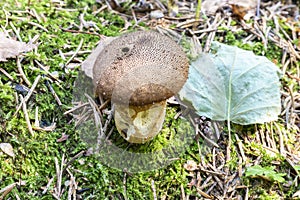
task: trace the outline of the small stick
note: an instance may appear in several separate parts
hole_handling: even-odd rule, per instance
[[[213,169],[216,169],[216,148],[213,148],[212,151],[213,156],[212,165]]]
[[[55,199],[60,200],[61,200],[56,194],[52,193],[52,195]]]
[[[26,104],[25,102],[20,104],[22,104],[22,107],[24,115],[27,125],[29,131],[32,137],[33,135],[34,137],[34,133],[30,122],[29,116],[27,110]],[[25,101],[24,100],[22,95],[20,95],[21,102]]]
[[[63,31],[73,33],[79,33],[84,34],[95,35],[101,38],[105,38],[104,37],[103,35],[91,32],[82,31],[74,30],[62,29]]]
[[[109,114],[105,123],[103,129],[102,128],[104,135],[106,133],[108,125],[109,125],[113,117],[114,109],[114,104],[111,109],[110,114]]]
[[[67,199],[70,200],[72,200],[73,188],[74,178],[72,174],[70,174],[69,186],[68,184],[69,188],[68,193],[68,195]]]
[[[260,18],[260,4],[261,4],[260,0],[257,0],[256,14],[256,17],[259,18]]]
[[[223,177],[225,174],[221,172],[214,171],[208,170],[201,168],[200,167],[200,171],[205,172],[209,174],[221,176]]]
[[[299,170],[296,169],[294,163],[288,158],[286,158],[286,160],[294,170],[299,177],[300,173]]]
[[[17,67],[20,74],[23,79],[29,87],[32,85],[31,82],[26,78],[28,77],[26,77],[21,65],[20,59],[17,55]]]
[[[104,101],[99,98],[102,103],[101,104],[99,108],[99,110],[101,110],[105,108],[106,106],[107,108],[107,106],[110,101],[111,100],[105,100],[107,101],[103,102]]]
[[[244,200],[248,200],[249,198],[249,189],[250,188],[246,187],[246,191]]]
[[[37,12],[34,8],[29,8],[31,9],[33,13],[32,13],[39,23],[41,23],[42,22],[40,17]]]
[[[183,184],[180,185],[181,191],[181,198],[185,200],[186,198],[186,197],[184,189]]]
[[[17,30],[13,23],[11,22],[9,22],[9,24],[15,33],[17,37],[20,42],[23,42],[21,37],[20,36],[19,31],[17,31]]]
[[[14,81],[13,77],[2,68],[0,68],[0,72],[1,72],[6,76],[12,81]]]
[[[12,116],[15,117],[20,109],[21,109],[22,105],[22,104],[26,104],[29,99],[30,98],[38,83],[41,77],[42,76],[38,75],[30,89],[27,94],[23,100],[21,100],[21,102],[17,108],[15,114]]]
[[[280,151],[279,151],[281,155],[286,156],[286,152],[284,148],[284,143],[283,139],[284,141],[282,133],[279,126],[278,127],[277,123],[274,123],[274,124],[278,131],[279,135],[279,146],[280,150],[279,148]]]
[[[212,27],[202,30],[193,31],[194,34],[206,33],[211,32],[217,31],[217,28],[210,28]]]
[[[55,190],[54,190],[56,194],[55,193],[55,198],[58,197],[59,197],[59,190],[60,190],[58,186],[59,184],[59,177],[60,171],[57,157],[54,158],[54,159],[56,171],[57,182],[56,185],[57,183]],[[53,194],[54,196],[54,193]]]
[[[208,185],[207,183],[207,187],[205,187],[206,189],[209,185],[211,187],[207,189],[205,193],[207,194],[210,193],[213,189],[220,190],[217,188],[215,188],[217,184],[215,181],[211,181]],[[214,199],[212,197],[208,199]]]
[[[135,13],[133,9],[131,9],[132,16],[133,18],[135,23],[134,25],[135,27],[138,23]]]
[[[205,140],[206,141],[215,147],[220,148],[219,145],[212,140],[205,136],[204,133],[202,133],[199,129],[198,132]]]
[[[292,42],[290,41],[288,41],[288,46],[292,54],[298,59],[300,59],[300,55],[299,54],[295,49],[293,46]]]
[[[19,195],[15,193],[16,200],[21,200],[19,196],[17,196]]]
[[[212,199],[213,197],[208,194],[200,189],[198,188],[197,187],[197,192],[202,196],[205,198]]]
[[[27,23],[33,26],[35,26],[43,30],[48,33],[49,32],[46,28],[41,25],[34,22],[29,22]]]
[[[209,182],[212,180],[212,176],[210,176],[212,175],[208,176],[198,189],[202,190],[207,187],[211,185],[213,183]]]
[[[64,111],[64,115],[66,115],[75,111],[81,108],[90,104],[91,103],[87,102],[76,106],[65,112]]]
[[[28,101],[36,87],[39,82],[39,81],[41,77],[41,75],[38,75],[35,80],[32,86],[28,92],[24,99],[26,103]]]
[[[96,15],[101,12],[108,8],[108,6],[107,5],[103,5],[102,7],[97,10],[92,12],[93,15]]]
[[[94,109],[95,107],[96,110],[95,111],[99,113],[101,113],[100,110],[95,102],[92,97],[89,96],[89,95],[85,93],[85,95],[88,99],[89,103],[92,107]]]
[[[106,142],[108,140],[110,136],[113,132],[114,128],[111,128],[111,129],[108,133],[105,140]]]
[[[83,51],[79,51],[78,50],[77,55],[89,54],[93,51],[89,50],[81,50]],[[71,56],[75,53],[72,51],[69,52],[63,53],[62,52],[63,56]],[[62,58],[65,59],[65,58],[66,57]]]
[[[5,26],[3,27],[1,26],[4,31],[8,25],[8,20],[9,22],[8,18],[10,18],[8,16],[10,15],[8,11],[7,12],[3,6],[2,10],[4,11],[6,21],[5,19]]]
[[[42,194],[46,194],[47,191],[51,185],[54,179],[53,176],[48,182],[44,190],[43,190]]]
[[[128,199],[127,197],[126,184],[126,180],[127,174],[128,173],[124,172],[123,185],[124,199],[127,200]]]
[[[218,178],[220,177],[214,176],[212,177],[214,178],[221,189],[226,195],[226,190],[227,192],[229,188],[228,184],[229,186],[229,182],[228,180],[226,186],[223,181],[223,184],[220,179]],[[228,178],[232,178],[230,177],[232,176],[228,177]],[[227,178],[224,179],[227,180]]]
[[[294,79],[297,81],[300,81],[300,78],[297,77],[290,74],[290,73],[287,72],[285,73],[289,78]]]
[[[153,199],[156,200],[157,200],[156,190],[155,185],[155,184],[154,180],[151,180],[151,187],[153,194]]]
[[[62,104],[58,96],[51,85],[48,81],[49,80],[46,80],[46,84],[48,87],[50,91],[54,97],[59,106],[63,105]]]
[[[62,172],[62,174],[66,174],[65,173],[69,165],[73,163],[77,158],[82,156],[82,155],[87,151],[83,150],[77,154],[72,158],[71,159],[68,163],[67,161],[67,163],[63,169]]]
[[[76,117],[77,119],[77,121],[75,121],[75,127],[79,126],[81,123],[88,119],[90,119],[91,112],[87,111],[86,110],[85,108],[84,110],[81,114],[81,115]]]
[[[67,66],[74,58],[77,54],[81,48],[83,43],[83,39],[82,38],[76,50],[69,60],[65,63],[65,66]]]
[[[62,189],[61,191],[62,187],[61,189],[62,183],[62,176],[64,160],[64,153],[62,156],[61,164],[59,167],[58,162],[58,161],[56,157],[55,158],[56,171],[57,179],[57,196],[60,197],[61,195]]]
[[[67,171],[70,176],[69,187],[68,196],[68,200],[72,200],[72,196],[73,196],[73,200],[76,200],[76,192],[77,186],[74,175],[68,170]]]
[[[52,79],[58,82],[59,83],[63,82],[62,81],[52,75],[45,66],[44,66],[36,60],[33,61],[40,67],[38,68],[40,68],[48,74],[46,75],[49,75],[51,79]],[[61,87],[60,84],[59,86]]]
[[[38,117],[38,105],[35,110],[35,120],[34,127],[40,127],[40,125]]]
[[[3,193],[0,197],[1,200],[5,198],[5,196],[17,185],[16,181],[15,183],[13,183],[7,186],[0,190],[0,193]]]

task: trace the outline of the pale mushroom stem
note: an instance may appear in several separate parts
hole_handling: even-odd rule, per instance
[[[124,105],[115,103],[115,110],[114,117],[116,126],[118,131],[122,136],[126,140],[132,143],[144,143],[152,139],[159,133],[162,128],[165,116],[166,110],[166,100],[159,102],[148,105],[140,106]]]

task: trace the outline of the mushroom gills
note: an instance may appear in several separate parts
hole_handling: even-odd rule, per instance
[[[154,138],[160,131],[163,125],[164,120],[166,111],[166,100],[158,102],[148,105],[140,106],[126,105],[115,103],[115,115],[114,113],[115,123],[118,131],[123,138],[129,142],[134,143],[144,143]]]

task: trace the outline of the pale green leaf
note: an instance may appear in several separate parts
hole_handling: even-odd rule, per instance
[[[266,57],[254,55],[251,51],[246,51],[238,48],[214,42],[212,48],[213,53],[200,55],[197,60],[191,63],[189,73],[189,78],[179,94],[181,99],[192,104],[198,114],[219,121],[228,120],[242,125],[267,122],[276,120],[281,109],[280,94],[280,72],[277,66],[267,59]]]
[[[274,171],[275,167],[273,166],[263,167],[259,165],[257,165],[247,168],[245,175],[247,177],[257,177],[255,176],[266,177],[264,178],[268,179],[272,181],[283,182],[286,180],[282,177],[286,175],[285,173],[276,173],[278,172]]]

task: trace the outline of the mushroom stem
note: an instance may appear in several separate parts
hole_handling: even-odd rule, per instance
[[[116,126],[118,131],[124,139],[132,143],[144,143],[154,138],[160,131],[162,127],[164,121],[166,110],[166,100],[163,101],[141,106],[126,105],[115,103],[115,113],[114,117]]]

